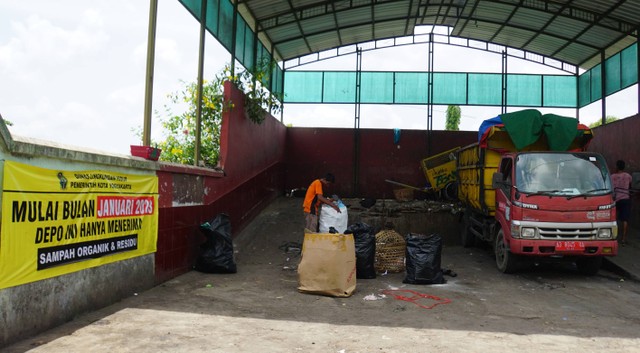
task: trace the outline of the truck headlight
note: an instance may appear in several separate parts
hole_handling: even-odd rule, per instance
[[[599,228],[597,234],[597,238],[603,239],[607,239],[612,238],[612,229],[610,228]]]
[[[536,234],[535,228],[524,227],[522,228],[520,233],[522,238],[535,238]]]

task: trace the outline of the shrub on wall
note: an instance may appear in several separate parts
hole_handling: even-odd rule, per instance
[[[231,69],[228,65],[210,81],[204,81],[203,86],[201,111],[200,150],[201,160],[199,165],[209,167],[217,166],[219,156],[220,140],[220,131],[223,112],[229,109],[234,109],[237,104],[233,102],[224,100],[223,83],[230,80],[237,88],[245,93],[244,107],[247,118],[260,125],[264,120],[267,112],[277,114],[281,108],[279,100],[266,89],[265,84],[271,72],[270,63],[258,65],[256,70],[251,71],[245,70],[235,75],[231,74]],[[152,143],[163,151],[159,160],[170,162],[194,165],[195,157],[197,102],[197,82],[188,83],[181,81],[183,88],[179,91],[169,94],[170,104],[164,106],[164,115],[156,111],[156,115],[161,123],[165,140]],[[179,107],[183,108],[182,113],[173,113]]]

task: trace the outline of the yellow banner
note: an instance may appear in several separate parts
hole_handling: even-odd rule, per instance
[[[5,160],[2,201],[2,221],[0,237],[0,289],[40,280],[155,252],[156,248],[158,227],[158,182],[156,176],[123,174],[105,171],[67,171],[46,169]]]

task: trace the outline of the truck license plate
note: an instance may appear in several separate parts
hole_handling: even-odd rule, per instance
[[[585,248],[584,242],[578,241],[557,241],[556,244],[556,251],[583,251]]]

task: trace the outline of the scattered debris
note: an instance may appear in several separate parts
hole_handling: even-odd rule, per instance
[[[279,247],[284,253],[290,256],[285,259],[285,262],[282,267],[283,270],[292,271],[297,271],[297,261],[291,261],[292,259],[296,259],[300,257],[301,253],[301,249],[302,247],[301,243],[295,242],[283,242]]]
[[[377,295],[372,293],[364,297],[363,300],[368,301],[374,301],[383,299],[387,298],[385,294],[379,294]]]

